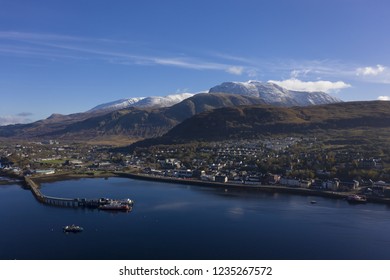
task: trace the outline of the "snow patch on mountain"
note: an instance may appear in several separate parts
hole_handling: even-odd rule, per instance
[[[210,89],[209,93],[218,93],[216,92],[238,94],[261,98],[268,104],[288,106],[298,106],[315,105],[342,102],[341,100],[323,92],[294,91],[286,89],[274,83],[269,82],[265,83],[263,82],[251,80],[247,82],[225,82]]]
[[[179,94],[175,94],[169,95],[162,97],[158,96],[146,97],[139,97],[123,99],[118,100],[102,104],[93,108],[88,112],[101,111],[108,111],[106,112],[113,111],[123,109],[130,107],[145,108],[152,108],[169,107],[178,103],[188,98],[193,96],[195,94],[189,93],[183,93]]]
[[[174,94],[163,97],[157,96],[147,97],[141,100],[134,105],[134,107],[148,108],[151,107],[169,107],[174,105],[184,100],[193,96],[195,95],[191,93],[182,93],[180,94]]]
[[[132,98],[122,99],[118,100],[102,104],[95,107],[90,110],[89,111],[89,112],[98,111],[111,111],[123,109],[128,107],[132,106],[145,98],[146,97],[134,97],[136,98]]]

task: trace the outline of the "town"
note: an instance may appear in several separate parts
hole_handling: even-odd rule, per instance
[[[124,152],[125,149],[117,149],[113,147],[75,143],[62,143],[56,139],[39,142],[26,142],[14,143],[4,142],[0,144],[0,169],[2,177],[43,176],[59,176],[71,174],[75,176],[108,176],[117,172],[124,172],[159,178],[166,178],[235,184],[239,185],[270,185],[338,192],[360,193],[373,197],[386,198],[390,197],[390,156],[377,151],[352,149],[347,146],[328,146],[314,137],[283,137],[252,140],[229,141],[205,143],[190,143],[185,145],[165,146],[156,146],[148,148],[137,148],[132,152]]]

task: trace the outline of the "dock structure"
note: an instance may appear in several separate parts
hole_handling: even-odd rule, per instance
[[[43,195],[39,189],[39,187],[32,179],[28,177],[24,177],[26,185],[30,188],[35,198],[40,202],[44,204],[55,206],[64,207],[75,208],[79,207],[90,208],[98,208],[103,205],[118,202],[114,200],[105,198],[106,199],[98,199],[72,198],[65,198],[55,197]],[[118,203],[126,203],[129,205],[128,209],[130,210],[133,202],[130,200],[123,200]]]
[[[80,207],[83,203],[84,205],[83,200],[77,199],[53,197],[49,196],[43,195],[39,189],[38,185],[30,178],[25,176],[25,180],[26,184],[31,190],[35,198],[40,202],[46,204],[55,206],[70,207]]]

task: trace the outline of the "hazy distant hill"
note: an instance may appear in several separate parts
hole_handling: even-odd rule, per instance
[[[301,107],[274,107],[267,105],[257,105],[223,108],[201,113],[190,118],[175,127],[162,137],[147,140],[134,144],[134,146],[145,146],[159,144],[185,143],[192,141],[208,141],[234,139],[253,139],[260,136],[275,135],[299,135],[304,136],[321,134],[325,135],[331,131],[337,131],[342,134],[346,134],[354,130],[359,137],[369,136],[371,137],[381,129],[381,132],[386,131],[386,135],[390,135],[390,102],[380,101],[368,101],[366,102],[347,102],[324,105]]]
[[[79,113],[67,115],[53,114],[48,118],[31,123],[25,124],[19,124],[3,126],[0,126],[0,137],[11,137],[15,138],[28,139],[32,137],[38,137],[42,136],[61,130],[70,125],[84,120],[104,114],[104,112],[88,112],[84,113]]]

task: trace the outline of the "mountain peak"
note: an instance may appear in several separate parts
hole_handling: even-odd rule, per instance
[[[106,103],[98,105],[87,112],[102,111],[111,111],[123,109],[131,106],[144,99],[146,97],[136,97],[134,98],[130,98],[122,99]]]
[[[322,92],[294,91],[286,89],[276,84],[269,82],[264,83],[264,82],[254,80],[250,80],[246,82],[225,82],[210,89],[209,93],[214,93],[218,92],[223,93],[230,93],[243,95],[260,98],[270,105],[295,106],[299,106],[316,105],[342,102],[340,99],[333,97],[326,93]]]

